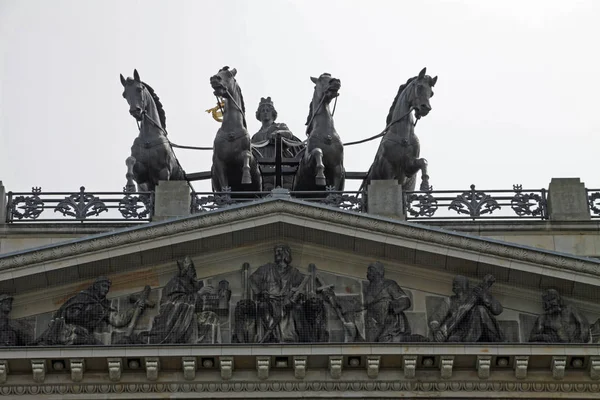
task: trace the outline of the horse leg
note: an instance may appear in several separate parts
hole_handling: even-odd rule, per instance
[[[134,175],[133,168],[137,160],[132,156],[131,156],[126,159],[127,172],[126,175],[127,182],[126,185],[124,189],[125,192],[135,192],[136,190],[136,185],[134,179]]]
[[[315,180],[315,184],[318,186],[326,186],[326,179],[324,173],[323,154],[322,150],[320,148],[316,148],[311,151],[311,159],[314,160],[316,173]]]
[[[224,188],[228,187],[228,183],[223,163],[219,160],[213,160],[213,163],[211,171],[213,191],[217,192],[221,192]]]
[[[250,161],[251,155],[250,151],[244,151],[242,156],[243,158],[242,176],[242,180],[241,183],[244,184],[251,184],[252,180],[250,172]]]
[[[334,175],[333,184],[334,190],[338,191],[342,191],[344,190],[345,178],[344,174],[345,176],[344,170],[342,165],[337,165],[334,169]]]
[[[427,168],[428,164],[426,159],[422,158],[419,158],[414,160],[411,164],[411,166],[408,171],[407,171],[409,175],[414,175],[419,169],[421,172],[421,178],[420,191],[427,191],[431,190],[431,186],[429,184],[429,176],[427,172]]]
[[[169,167],[163,167],[165,168],[161,169],[158,175],[158,180],[161,181],[168,181],[170,180],[171,174]]]

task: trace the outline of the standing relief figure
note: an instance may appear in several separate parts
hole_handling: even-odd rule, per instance
[[[32,335],[25,326],[23,326],[17,321],[9,319],[9,315],[12,310],[13,297],[7,294],[0,294],[0,346],[23,346],[32,344],[33,340],[33,336]]]
[[[453,281],[452,288],[454,295],[444,301],[429,319],[429,326],[433,332],[434,340],[438,342],[501,342],[505,340],[495,316],[502,313],[503,307],[489,292],[489,287],[496,281],[492,275],[487,275],[481,283],[470,290],[468,278],[461,276],[456,276]]]

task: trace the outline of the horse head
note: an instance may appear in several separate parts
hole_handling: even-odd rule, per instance
[[[437,76],[433,78],[426,74],[426,68],[423,68],[420,72],[418,76],[414,78],[410,84],[413,90],[407,93],[407,100],[411,108],[415,110],[415,116],[418,118],[425,116],[431,111],[430,99],[434,94],[432,89],[437,81]]]
[[[235,93],[237,84],[235,78],[238,71],[234,68],[230,70],[228,66],[226,66],[219,70],[217,74],[212,76],[210,79],[210,83],[214,91],[214,95],[220,97],[230,98]]]
[[[330,102],[339,95],[339,90],[341,86],[341,82],[338,78],[334,78],[328,73],[323,73],[318,78],[312,77],[310,78],[313,83],[315,83],[315,93],[314,97],[320,101],[322,98],[324,102],[328,104]]]
[[[136,120],[141,121],[142,119],[142,114],[147,104],[147,100],[145,96],[147,96],[144,83],[141,81],[137,70],[134,70],[134,78],[128,77],[126,80],[121,73],[120,78],[121,82],[124,87],[123,97],[126,99],[130,107],[129,112]]]

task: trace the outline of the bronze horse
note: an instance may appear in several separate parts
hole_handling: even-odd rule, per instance
[[[166,136],[166,115],[159,98],[151,87],[140,79],[138,71],[134,69],[134,78],[124,78],[121,73],[120,80],[124,88],[123,96],[129,104],[129,111],[139,124],[139,134],[134,141],[131,150],[131,155],[126,162],[129,167],[128,178],[131,174],[138,186],[138,191],[154,191],[159,181],[178,180],[186,180],[185,173],[179,163]]]
[[[224,99],[223,119],[222,124],[215,137],[213,148],[212,183],[213,191],[217,192],[230,190],[234,192],[243,191],[260,191],[262,187],[262,181],[257,162],[252,153],[250,136],[247,130],[245,115],[245,106],[241,90],[235,78],[237,71],[225,66],[215,75],[210,78],[210,83],[214,91],[214,95]]]
[[[345,170],[343,166],[343,145],[335,129],[333,119],[329,105],[332,100],[337,97],[341,84],[340,80],[332,77],[329,73],[324,73],[318,78],[311,77],[312,82],[316,84],[312,100],[309,107],[309,113],[306,124],[308,137],[306,147],[298,168],[294,184],[294,191],[314,191],[323,190],[327,187],[331,187],[335,190],[340,191],[344,189],[345,177]]]
[[[404,191],[414,190],[416,181],[416,174],[420,169],[422,181],[419,190],[430,190],[429,179],[427,172],[427,162],[424,158],[420,158],[420,143],[414,132],[414,120],[412,114],[413,109],[417,120],[426,115],[431,111],[429,99],[434,95],[432,89],[437,81],[437,76],[433,78],[425,74],[427,68],[423,68],[418,76],[409,79],[406,84],[401,85],[387,116],[386,125],[386,132],[381,141],[374,161],[369,170],[367,177],[367,184],[372,180],[384,180],[395,179],[401,184]]]

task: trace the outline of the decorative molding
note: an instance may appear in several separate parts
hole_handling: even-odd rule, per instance
[[[381,357],[379,356],[367,356],[366,363],[367,371],[367,375],[368,377],[373,379],[377,378],[379,374],[380,362]]]
[[[184,378],[187,380],[194,380],[196,375],[197,364],[197,360],[196,357],[182,357],[182,366]]]
[[[553,356],[552,358],[551,365],[552,375],[555,380],[561,380],[564,378],[567,358],[566,356]]]
[[[146,371],[146,376],[149,381],[155,381],[158,379],[158,375],[160,367],[160,361],[158,357],[146,357],[144,360],[145,367]]]
[[[232,378],[234,363],[234,358],[232,357],[220,357],[219,359],[219,363],[221,378],[224,380],[228,380]]]
[[[330,374],[333,379],[340,379],[342,374],[342,370],[343,358],[342,356],[329,356],[329,368]]]
[[[33,380],[38,383],[43,383],[45,379],[46,373],[46,360],[44,359],[32,359],[31,362]]]
[[[414,355],[405,355],[402,359],[404,373],[404,377],[407,379],[414,379],[415,377],[416,371],[416,367],[418,356]]]
[[[258,377],[259,379],[264,380],[268,378],[269,374],[271,358],[270,356],[258,356],[256,359],[256,365]]]
[[[121,247],[130,244],[149,241],[199,229],[230,224],[253,218],[270,217],[277,213],[290,215],[295,217],[315,219],[324,223],[330,223],[333,231],[340,225],[350,226],[354,229],[363,229],[375,234],[388,234],[414,241],[416,236],[422,241],[453,248],[459,251],[481,252],[546,268],[550,267],[582,273],[600,278],[600,261],[543,250],[529,248],[509,243],[501,243],[487,239],[411,223],[396,221],[373,215],[356,213],[308,203],[293,199],[266,199],[250,203],[169,221],[140,226],[122,231],[118,231],[80,240],[76,243],[57,244],[49,247],[0,257],[0,271],[25,266],[31,266],[113,248],[117,244]]]
[[[441,378],[444,379],[449,379],[452,377],[454,358],[454,356],[441,356],[440,359],[440,364]]]
[[[0,360],[0,384],[1,384],[5,383],[7,379],[7,375],[9,374],[9,365],[7,360]]]
[[[307,363],[307,356],[294,356],[293,359],[293,364],[294,374],[296,379],[304,379],[306,375]]]
[[[114,382],[117,382],[121,380],[122,373],[123,367],[122,359],[120,358],[107,358],[108,369],[109,375],[109,379]]]
[[[491,361],[492,357],[487,355],[481,356],[483,355],[478,355],[477,358],[477,369],[478,377],[481,379],[487,379],[490,377]]]
[[[364,380],[333,381],[325,379],[311,381],[295,380],[271,380],[258,382],[247,380],[225,382],[221,381],[212,381],[192,382],[183,380],[163,382],[142,382],[134,381],[126,383],[97,382],[89,383],[15,384],[5,384],[0,386],[0,395],[12,398],[20,398],[25,395],[34,398],[46,399],[50,396],[57,398],[64,398],[68,396],[75,398],[94,395],[99,398],[128,397],[133,396],[146,399],[161,399],[173,397],[173,393],[195,393],[197,398],[204,397],[209,393],[218,393],[218,397],[235,398],[307,398],[309,392],[327,393],[329,397],[338,393],[340,397],[353,392],[354,396],[367,397],[397,397],[399,392],[404,392],[414,398],[416,394],[430,394],[426,397],[439,396],[442,391],[446,398],[462,399],[476,397],[487,397],[482,392],[495,393],[502,393],[504,398],[524,398],[526,393],[531,393],[534,398],[556,398],[560,393],[560,398],[597,398],[600,391],[600,382],[578,381],[561,382],[547,381],[521,381],[517,382],[501,380],[414,381],[404,381],[396,379],[376,381],[370,379]]]
[[[529,356],[516,356],[514,357],[514,361],[515,377],[518,379],[525,379],[527,376],[527,372],[529,360]]]
[[[591,356],[590,359],[590,371],[589,369],[590,377],[591,379],[596,380],[600,379],[600,356]]]
[[[83,379],[83,377],[85,369],[85,360],[81,358],[76,358],[78,359],[70,359],[69,362],[71,374],[71,380],[75,382],[81,382]]]

